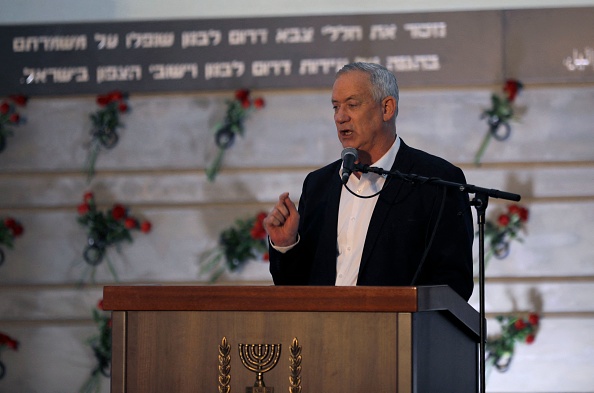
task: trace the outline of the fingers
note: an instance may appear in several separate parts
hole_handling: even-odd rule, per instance
[[[289,193],[285,192],[279,196],[279,199],[275,207],[274,211],[278,212],[285,220],[290,214],[290,210],[288,204],[292,203],[289,197]]]
[[[278,226],[284,225],[291,215],[298,214],[296,207],[289,197],[289,193],[285,192],[279,196],[279,199],[265,220],[265,225]]]
[[[265,228],[267,225],[275,227],[279,227],[283,225],[286,221],[286,217],[278,210],[280,209],[275,208],[268,216],[265,220],[264,225],[265,223]]]
[[[289,197],[289,193],[284,193],[279,196],[278,201],[263,222],[264,227],[269,236],[272,243],[278,246],[288,246],[296,242],[299,222],[299,214],[294,203],[293,203]]]
[[[298,212],[296,206],[293,201],[289,198],[288,193],[285,199],[284,200],[284,204],[288,211],[289,216],[290,215],[294,214],[298,214]]]

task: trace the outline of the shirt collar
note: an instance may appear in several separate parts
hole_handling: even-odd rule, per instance
[[[395,160],[401,144],[401,141],[398,135],[396,135],[395,141],[388,151],[377,161],[370,166],[381,168],[388,171],[390,170]],[[341,177],[343,166],[341,166],[338,173],[339,177]],[[367,174],[373,174],[372,172]]]
[[[395,140],[393,144],[387,152],[376,162],[371,165],[371,166],[383,169],[387,171],[391,170],[393,164],[396,158],[400,145],[400,139],[398,135],[397,135]]]

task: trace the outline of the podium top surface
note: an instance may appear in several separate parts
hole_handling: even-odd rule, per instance
[[[210,286],[141,285],[139,286],[105,286],[103,292],[103,306],[105,310],[118,311],[259,311],[282,312],[294,311],[307,312],[402,312],[411,313],[427,311],[447,311],[473,331],[478,331],[480,315],[448,286],[385,287],[358,286],[350,287],[316,286]]]

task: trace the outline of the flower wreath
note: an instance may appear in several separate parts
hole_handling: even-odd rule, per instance
[[[11,95],[0,103],[0,153],[6,148],[8,137],[14,135],[11,126],[17,126],[24,123],[25,119],[21,116],[17,110],[17,106],[22,107],[26,106],[28,99],[25,95]]]
[[[233,100],[227,100],[227,110],[223,122],[216,125],[215,130],[215,141],[218,151],[214,161],[210,164],[206,170],[207,177],[210,182],[214,181],[218,172],[219,172],[224,154],[233,144],[237,135],[243,136],[244,132],[244,121],[250,114],[256,110],[262,109],[265,105],[264,99],[260,97],[252,100],[250,96],[250,90],[246,89],[240,89],[235,92],[235,96]]]
[[[89,115],[92,122],[91,137],[91,141],[89,145],[89,153],[87,158],[85,171],[89,180],[95,175],[95,165],[99,152],[101,148],[111,149],[116,145],[119,140],[118,128],[123,126],[120,120],[120,114],[128,113],[130,110],[128,103],[128,95],[118,90],[115,90],[106,94],[97,95],[96,102],[100,109]]]
[[[520,317],[512,315],[502,316],[504,315],[497,316],[496,319],[500,325],[502,331],[499,335],[489,338],[486,343],[486,360],[489,366],[494,366],[499,372],[504,372],[508,370],[511,364],[514,355],[515,343],[522,343],[531,344],[535,341],[539,326],[540,320],[539,314],[532,313],[525,317]]]
[[[488,246],[486,251],[485,260],[488,261],[492,255],[498,259],[503,259],[507,257],[510,251],[510,246],[512,239],[523,243],[522,232],[526,232],[525,226],[529,217],[529,210],[521,205],[515,204],[507,206],[507,211],[499,215],[496,222],[488,220],[485,224],[485,239]]]
[[[4,220],[0,221],[0,245],[4,245],[11,249],[14,247],[14,239],[21,236],[24,231],[22,224],[18,221],[11,217],[6,217]],[[2,249],[0,247],[0,266],[4,263],[5,255]]]
[[[83,197],[83,202],[77,206],[77,210],[79,215],[77,219],[79,223],[87,229],[87,244],[83,252],[83,257],[86,263],[93,267],[92,278],[94,277],[94,268],[100,264],[107,255],[107,249],[114,245],[118,251],[122,241],[133,242],[132,231],[139,230],[143,233],[147,233],[151,231],[153,225],[147,220],[141,220],[129,214],[128,208],[121,204],[117,203],[112,206],[112,208],[104,212],[99,210],[92,192],[86,192]],[[117,280],[117,274],[108,257],[107,264],[115,280]]]
[[[508,122],[515,117],[515,112],[514,103],[517,96],[523,88],[523,84],[517,80],[513,79],[507,79],[503,88],[504,96],[500,96],[496,94],[491,94],[491,108],[483,111],[481,118],[483,119],[487,118],[488,130],[475,156],[474,161],[476,165],[479,165],[483,155],[489,143],[492,138],[498,141],[505,141],[511,136],[511,126]]]
[[[99,332],[91,337],[86,341],[92,350],[96,360],[96,365],[93,369],[88,379],[79,390],[79,393],[99,393],[101,385],[101,376],[109,378],[111,375],[111,361],[112,357],[111,353],[112,341],[112,320],[109,313],[104,311],[103,306],[103,302],[101,299],[92,311],[93,319]]]
[[[268,250],[267,235],[263,226],[263,220],[268,215],[264,212],[260,212],[256,215],[242,220],[237,220],[234,226],[228,228],[221,232],[219,237],[218,244],[215,248],[205,253],[201,259],[200,264],[200,275],[205,274],[210,274],[210,282],[216,282],[225,271],[235,271],[245,264],[248,260],[255,259],[260,255],[262,260],[268,261]]]
[[[6,334],[0,332],[0,355],[4,349],[9,349],[14,351],[18,351],[19,342]],[[6,372],[6,367],[0,359],[0,381],[5,376]]]

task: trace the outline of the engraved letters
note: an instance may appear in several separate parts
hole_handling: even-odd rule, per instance
[[[64,36],[60,35],[52,36],[47,36],[13,37],[13,52],[38,52],[77,51],[87,50],[87,39],[85,35],[68,35]]]

